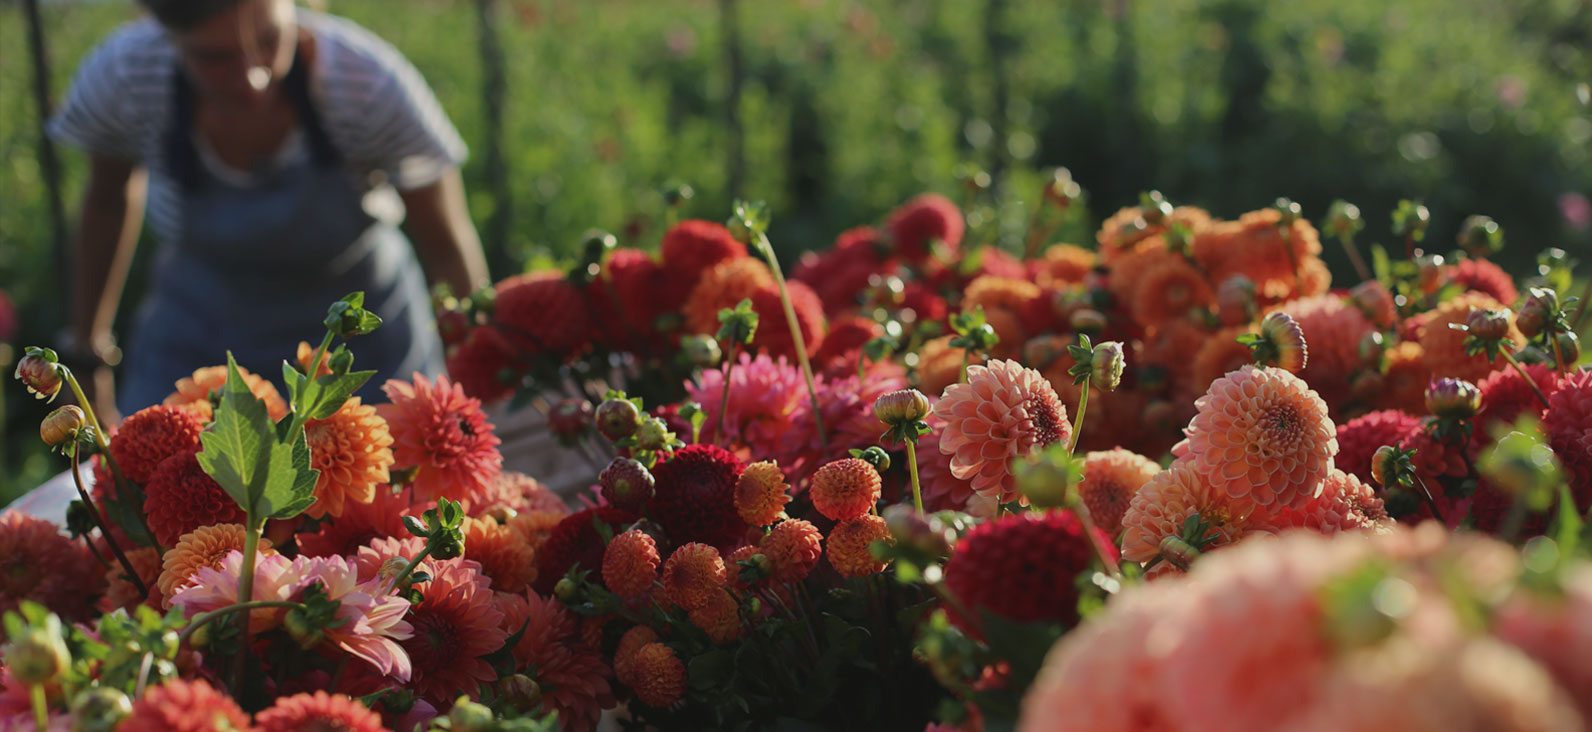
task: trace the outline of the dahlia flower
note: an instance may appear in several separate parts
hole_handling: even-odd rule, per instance
[[[181,609],[187,617],[229,606],[239,602],[238,583],[242,572],[243,556],[242,551],[231,551],[217,565],[201,567],[194,573],[189,583],[182,585],[170,599],[170,604]],[[276,553],[261,553],[256,556],[251,600],[288,601],[296,589],[293,583],[297,578],[292,571],[292,561]],[[250,611],[250,632],[256,634],[277,627],[285,611],[281,608],[258,608]]]
[[[1084,457],[1083,477],[1078,487],[1079,495],[1096,526],[1114,537],[1122,528],[1122,520],[1135,494],[1152,478],[1162,471],[1158,464],[1138,454],[1119,448],[1087,453]]]
[[[466,396],[461,388],[443,376],[433,381],[417,373],[411,382],[392,379],[383,387],[391,403],[378,406],[378,413],[386,421],[393,440],[392,450],[397,466],[418,468],[412,484],[417,497],[424,499],[439,497],[460,498],[484,491],[501,471],[502,457],[498,450],[500,442],[482,410],[480,401]]]
[[[209,423],[213,416],[211,394],[224,388],[228,375],[228,368],[224,366],[211,366],[195,370],[191,376],[180,379],[175,385],[175,391],[163,401],[163,405],[178,407],[188,410],[202,423]],[[269,417],[273,422],[279,420],[288,413],[288,408],[273,383],[239,366],[238,370],[245,384],[253,395],[265,403]]]
[[[1012,361],[994,360],[986,366],[969,366],[967,382],[948,387],[935,409],[946,422],[939,446],[942,452],[952,456],[950,467],[953,475],[970,481],[975,492],[1007,501],[1014,497],[1014,483],[1009,467],[1012,459],[1028,455],[1048,445],[1065,442],[1071,438],[1072,427],[1054,389],[1038,372]]]
[[[37,602],[62,617],[64,622],[85,622],[92,618],[95,598],[104,590],[104,573],[99,563],[84,545],[68,538],[51,522],[16,511],[0,512],[0,615],[16,610],[22,601]]]
[[[346,502],[369,503],[374,499],[377,486],[388,482],[390,468],[394,460],[391,448],[393,440],[386,423],[378,414],[375,407],[362,404],[358,397],[353,397],[329,418],[309,421],[304,429],[310,450],[312,467],[320,472],[315,489],[315,501],[304,512],[312,517],[340,516]]]
[[[248,730],[252,728],[247,714],[230,698],[201,679],[192,681],[174,679],[150,688],[134,702],[131,714],[122,720],[116,728],[119,732],[218,732],[222,730]]]
[[[1325,403],[1304,381],[1282,369],[1247,366],[1214,382],[1205,396],[1196,401],[1197,413],[1187,429],[1189,464],[1218,492],[1266,511],[1288,506],[1299,507],[1312,498],[1339,448]]]
[[[484,657],[500,649],[509,634],[504,628],[503,613],[494,603],[490,579],[466,563],[450,560],[431,564],[429,581],[415,586],[421,593],[421,601],[412,606],[406,618],[414,633],[400,643],[412,663],[412,687],[418,695],[436,704],[447,703],[463,694],[475,698],[481,683],[494,681],[497,675]]]
[[[958,600],[961,607],[974,614],[984,610],[1011,621],[1072,623],[1078,619],[1078,594],[1076,578],[1090,567],[1095,555],[1080,519],[1068,511],[1051,511],[1040,514],[1025,512],[1003,516],[977,525],[960,540],[945,569],[945,586]],[[979,618],[963,618],[959,609],[951,612],[958,624],[977,634]],[[1099,536],[1099,545],[1110,546],[1109,537]]]
[[[172,455],[199,449],[203,423],[190,411],[172,406],[156,405],[141,410],[126,418],[109,441],[111,454],[125,477],[130,481],[141,486],[148,483],[159,464]]]
[[[336,616],[337,622],[325,629],[325,640],[342,650],[364,661],[381,674],[406,682],[412,673],[410,659],[398,642],[411,640],[415,629],[404,619],[411,606],[406,599],[388,594],[388,580],[378,577],[361,581],[356,564],[340,557],[309,558],[301,557],[294,559],[283,578],[292,582],[289,596],[297,596],[312,584],[319,584],[327,599],[340,603]]]
[[[616,704],[609,681],[609,670],[598,650],[582,641],[574,616],[556,600],[533,593],[523,595],[499,595],[498,605],[502,612],[504,628],[525,630],[511,651],[517,668],[532,676],[541,689],[545,706],[557,712],[560,725],[569,730],[591,730],[595,728],[602,711]]]
[[[335,730],[339,732],[386,732],[381,716],[354,699],[344,695],[332,695],[322,691],[280,697],[269,707],[256,716],[257,729],[261,732],[303,732],[307,730]]]

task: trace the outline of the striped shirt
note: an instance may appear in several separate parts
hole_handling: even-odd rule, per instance
[[[298,23],[315,37],[316,51],[309,84],[322,124],[359,191],[408,190],[432,184],[465,160],[466,147],[418,70],[390,45],[350,20],[300,9]],[[49,124],[48,133],[57,141],[93,153],[137,163],[150,171],[147,213],[150,226],[161,241],[176,241],[180,234],[182,187],[168,174],[163,136],[173,121],[174,78],[180,59],[165,30],[152,19],[147,18],[124,25],[97,47],[80,66],[64,104]],[[248,185],[251,176],[245,172],[216,169],[222,165],[196,140],[202,162],[226,180]],[[279,166],[306,155],[300,133],[294,132],[274,163]]]

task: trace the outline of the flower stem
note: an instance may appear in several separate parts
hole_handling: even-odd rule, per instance
[[[1435,500],[1435,498],[1422,478],[1417,474],[1414,479],[1422,491],[1422,496],[1434,517],[1438,519],[1445,527],[1448,526],[1448,521]]]
[[[969,365],[970,353],[970,349],[963,349],[961,364],[958,383],[967,383],[967,373]]]
[[[268,608],[293,608],[300,607],[301,603],[286,601],[264,600],[237,603],[213,610],[200,613],[194,616],[191,621],[179,634],[179,642],[185,642],[201,627],[218,618],[234,613],[249,610]]]
[[[259,538],[263,522],[249,515],[246,521],[238,597],[240,603],[248,603],[253,601],[254,579]],[[234,661],[231,691],[235,694],[241,693],[248,654],[249,619],[246,614],[240,623],[239,649]]]
[[[1514,356],[1506,349],[1502,349],[1500,353],[1506,361],[1515,369],[1546,409],[1550,406],[1547,398],[1540,388]]]
[[[70,458],[72,478],[79,496],[91,514],[94,524],[98,528],[116,559],[126,573],[130,581],[139,592],[141,597],[148,597],[148,589],[141,577],[101,519],[100,510],[84,486],[80,472],[79,443],[73,439]]]
[[[1338,237],[1345,251],[1362,282],[1371,280],[1373,276],[1362,257],[1350,234]]]
[[[1081,391],[1076,415],[1077,419],[1072,432],[1067,449],[1067,456],[1072,456],[1078,443],[1084,423],[1091,379],[1086,377],[1081,385]]]
[[[110,450],[106,432],[71,369],[60,365],[61,371],[75,398],[84,411],[88,425],[92,428],[98,452],[110,470],[114,482],[119,487],[131,484],[121,470]],[[136,511],[139,522],[152,546],[159,552],[164,552],[148,525],[146,517],[142,511]],[[127,495],[119,491],[118,495]]]
[[[807,349],[781,267],[770,242],[765,234],[758,233],[758,242],[766,257],[778,288],[787,323],[810,398],[821,449],[827,451],[827,438]]]
[[[1549,334],[1547,339],[1552,344],[1556,365],[1561,376],[1566,376],[1570,373],[1571,364],[1567,363],[1558,339],[1555,334]]]
[[[398,589],[402,584],[420,564],[420,563],[432,553],[433,546],[431,542],[427,541],[421,551],[411,560],[407,564],[394,578],[388,592]]]
[[[33,684],[29,689],[32,707],[34,712],[37,728],[42,732],[48,728],[49,717],[46,690],[44,684]]]
[[[905,443],[909,473],[912,487],[914,506],[918,515],[922,517],[924,513],[915,447],[915,439],[907,439]]]
[[[730,394],[731,378],[739,345],[738,343],[732,343],[730,352],[724,368],[724,381],[722,391],[720,408],[716,417],[714,431],[715,444],[721,444],[728,449],[730,443],[725,439],[724,426],[725,416],[728,410],[728,402]]]

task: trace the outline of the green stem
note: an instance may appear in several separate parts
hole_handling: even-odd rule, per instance
[[[300,607],[301,603],[286,601],[264,600],[237,603],[213,610],[200,613],[195,616],[179,635],[179,642],[186,642],[201,627],[218,618],[238,612],[249,610],[268,608],[293,608]]]
[[[1422,491],[1422,496],[1433,515],[1437,519],[1446,527],[1448,526],[1448,521],[1439,507],[1434,496],[1430,491],[1424,480],[1417,474],[1414,479]]]
[[[46,690],[44,684],[35,684],[30,686],[30,696],[38,731],[42,732],[48,728],[49,717]]]
[[[1555,333],[1549,333],[1547,340],[1552,344],[1556,365],[1561,376],[1568,376],[1571,365],[1567,363],[1558,340]]]
[[[254,579],[258,545],[263,522],[259,522],[251,514],[246,520],[241,571],[239,579],[239,591],[237,596],[239,603],[246,604],[253,601]],[[249,618],[246,614],[240,624],[240,636],[239,649],[234,662],[231,690],[235,695],[241,692],[248,653]]]
[[[1514,356],[1507,349],[1499,351],[1503,357],[1516,371],[1530,388],[1545,408],[1550,406],[1547,398],[1540,388]]]
[[[766,257],[778,288],[787,322],[810,399],[821,449],[827,451],[827,437],[822,417],[820,404],[816,393],[815,382],[806,346],[781,267],[770,242],[765,234],[758,233],[758,242]]]
[[[1078,407],[1076,414],[1076,419],[1067,449],[1067,456],[1072,456],[1078,443],[1084,423],[1091,379],[1087,376],[1082,383]]]
[[[913,500],[916,511],[919,516],[924,515],[924,508],[922,500],[917,460],[915,452],[915,438],[905,440],[909,472],[913,494]]]
[[[148,588],[121,548],[102,521],[100,511],[85,488],[80,473],[79,442],[73,439],[70,458],[71,467],[70,471],[80,498],[88,509],[95,525],[99,530],[115,557],[122,567],[131,582],[143,598],[148,598]]]
[[[963,350],[958,383],[967,383],[967,373],[969,365],[970,353],[970,349],[963,348]]]
[[[729,445],[724,432],[724,424],[725,416],[728,410],[728,403],[730,392],[731,378],[739,345],[738,343],[732,343],[730,354],[725,367],[720,409],[715,420],[715,444],[721,444],[728,449]]]
[[[411,560],[407,564],[399,574],[395,576],[391,585],[389,588],[389,592],[402,586],[402,584],[420,564],[420,563],[432,553],[433,546],[429,539],[420,552]]]
[[[1352,236],[1347,235],[1338,237],[1344,249],[1362,282],[1371,280],[1373,276],[1358,250]]]

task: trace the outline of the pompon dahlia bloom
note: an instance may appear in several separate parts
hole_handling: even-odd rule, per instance
[[[1081,283],[1097,264],[1098,257],[1095,252],[1073,244],[1056,244],[1048,247],[1043,254],[1043,258],[1031,265],[1040,286],[1061,286]]]
[[[1432,313],[1432,317],[1419,330],[1418,340],[1424,352],[1424,360],[1433,378],[1453,377],[1477,383],[1494,371],[1508,367],[1502,357],[1490,362],[1485,353],[1467,356],[1464,346],[1468,333],[1450,328],[1450,324],[1465,324],[1472,310],[1499,310],[1507,313],[1508,327],[1507,339],[1517,347],[1527,341],[1515,326],[1513,313],[1491,296],[1475,291],[1464,293],[1442,304]]]
[[[1338,426],[1336,432],[1340,450],[1334,458],[1336,469],[1354,475],[1363,482],[1374,483],[1371,467],[1372,457],[1378,449],[1384,446],[1404,447],[1423,430],[1422,421],[1413,415],[1397,410],[1380,410],[1363,415]]]
[[[1352,288],[1348,294],[1349,301],[1379,329],[1391,329],[1397,321],[1398,317],[1396,302],[1392,293],[1387,286],[1376,280],[1368,280]]]
[[[745,465],[732,454],[715,445],[693,444],[678,450],[671,456],[658,462],[652,471],[655,479],[655,492],[648,504],[647,514],[662,526],[667,536],[675,543],[699,542],[715,546],[729,547],[739,542],[746,529],[734,506],[735,485]]]
[[[1424,393],[1433,376],[1425,360],[1425,351],[1419,343],[1414,341],[1402,341],[1387,351],[1379,406],[1385,409],[1399,410],[1412,414],[1425,414]]]
[[[788,519],[777,524],[759,543],[760,550],[770,561],[772,578],[777,582],[786,583],[798,582],[805,578],[817,564],[822,553],[821,534],[812,523],[800,519]]]
[[[535,551],[525,536],[492,518],[467,517],[464,522],[465,556],[481,565],[482,572],[492,580],[493,589],[502,592],[518,593],[524,591],[535,578]]]
[[[446,371],[468,395],[489,404],[507,397],[514,392],[516,379],[511,376],[519,371],[516,365],[517,356],[514,347],[504,335],[493,326],[479,326],[471,329],[466,337],[447,356]],[[505,380],[505,371],[512,377]]]
[[[892,212],[886,225],[896,255],[913,262],[921,262],[931,256],[933,243],[939,242],[948,255],[954,256],[960,246],[965,227],[961,210],[950,200],[938,194],[929,193],[918,196],[906,202]]]
[[[815,509],[827,518],[838,521],[854,518],[868,513],[880,499],[882,488],[882,479],[872,465],[858,458],[845,458],[825,464],[814,473],[808,490]]]
[[[170,599],[170,604],[181,609],[187,617],[191,618],[199,613],[226,607],[238,602],[238,581],[241,575],[243,555],[240,550],[228,553],[216,566],[199,567],[187,585],[182,585]],[[296,578],[291,571],[292,561],[276,553],[262,553],[257,555],[252,600],[287,601],[295,590],[293,583]],[[250,633],[259,633],[277,627],[285,611],[281,608],[261,608],[250,611]]]
[[[148,483],[159,464],[176,453],[199,449],[203,424],[191,411],[174,406],[156,405],[141,410],[126,418],[116,431],[110,442],[111,454],[127,479],[141,486]]]
[[[1071,439],[1072,427],[1054,390],[1042,375],[1013,361],[993,360],[986,366],[969,366],[967,382],[949,386],[936,407],[936,413],[946,420],[939,450],[951,456],[950,468],[953,475],[970,481],[975,492],[1007,501],[1014,492],[1009,466],[1013,458],[1027,455],[1048,445]]]
[[[863,577],[878,574],[888,566],[888,562],[877,558],[871,553],[872,542],[879,541],[894,545],[894,539],[883,518],[876,515],[865,514],[842,521],[833,528],[827,538],[826,554],[830,564],[842,577]]]
[[[692,333],[715,334],[719,327],[718,314],[721,309],[735,307],[741,300],[750,298],[759,291],[775,285],[774,277],[766,265],[754,258],[742,257],[721,262],[704,272],[681,308],[687,330]],[[757,335],[760,339],[762,322]]]
[[[122,720],[116,728],[119,732],[219,732],[223,730],[249,730],[253,728],[247,714],[230,698],[200,678],[192,681],[175,679],[149,689],[133,703],[131,714]]]
[[[741,637],[743,630],[740,614],[740,608],[735,598],[727,590],[720,588],[710,594],[704,602],[688,612],[688,620],[696,627],[704,632],[714,644],[723,645],[730,643]]]
[[[1161,472],[1161,467],[1154,461],[1125,449],[1115,448],[1110,450],[1087,453],[1084,457],[1083,478],[1079,485],[1079,494],[1096,526],[1111,535],[1121,532],[1123,518],[1135,494],[1152,478]]]
[[[242,523],[245,518],[244,512],[219,484],[204,471],[196,456],[199,451],[196,447],[171,456],[159,465],[144,488],[146,494],[145,509],[147,522],[157,541],[164,546],[174,546],[184,534],[204,526],[228,523]]]
[[[328,599],[339,603],[335,624],[325,629],[325,640],[345,652],[367,663],[380,675],[407,682],[411,675],[411,661],[399,643],[411,639],[415,629],[404,619],[411,606],[407,600],[389,594],[387,578],[375,577],[361,581],[358,564],[340,557],[309,558],[300,556],[293,561],[284,578],[292,581],[291,595],[297,597],[312,584],[319,584]]]
[[[648,644],[659,641],[659,635],[651,627],[644,625],[638,625],[630,628],[620,638],[613,656],[613,667],[617,676],[622,678],[628,676],[628,664],[633,658],[636,651]]]
[[[573,568],[578,567],[593,573],[600,573],[603,563],[604,547],[603,538],[594,527],[594,522],[602,522],[612,534],[621,533],[623,526],[635,520],[635,515],[617,508],[605,506],[576,512],[562,519],[551,531],[548,537],[538,548],[535,555],[536,565],[534,588],[538,594],[551,595],[554,585]]]
[[[132,581],[132,577],[119,562],[111,561],[105,569],[105,591],[97,606],[102,613],[109,613],[121,608],[132,612],[140,603],[153,609],[159,610],[165,607],[166,599],[160,592],[157,581],[161,571],[161,556],[155,549],[148,547],[138,547],[125,551],[129,562],[148,592],[142,594]]]
[[[1138,276],[1132,297],[1129,304],[1134,317],[1141,325],[1154,325],[1171,319],[1183,317],[1191,311],[1207,309],[1216,304],[1215,293],[1201,272],[1181,257],[1167,257],[1156,262]]]
[[[614,251],[608,258],[601,271],[588,286],[586,294],[591,311],[591,322],[612,325],[598,329],[596,337],[603,343],[617,350],[632,350],[644,353],[656,353],[673,346],[670,330],[659,326],[659,319],[666,313],[679,310],[688,292],[675,295],[676,300],[666,301],[659,294],[670,294],[668,274],[647,252],[623,248]]]
[[[950,468],[951,456],[939,449],[944,423],[935,415],[931,414],[928,421],[933,431],[920,437],[916,450],[919,462],[919,475],[925,509],[933,511],[944,510],[962,511],[979,518],[992,518],[998,506],[997,499],[980,495],[973,490],[971,483],[954,475]]]
[[[244,546],[245,532],[243,524],[229,523],[201,527],[181,536],[175,546],[167,551],[162,559],[162,569],[156,584],[169,605],[170,599],[179,588],[189,583],[201,567],[218,568],[225,557],[234,551],[241,552]],[[259,541],[259,552],[264,553],[273,553],[271,539],[262,537]]]
[[[644,597],[650,590],[657,579],[660,559],[655,540],[649,535],[639,530],[633,529],[616,536],[608,545],[605,551],[601,570],[603,581],[607,588],[622,598],[632,600]]]
[[[410,536],[402,521],[405,515],[418,515],[433,505],[429,502],[411,503],[409,491],[399,493],[387,486],[378,486],[370,503],[346,503],[344,513],[334,520],[320,523],[317,532],[297,534],[300,552],[309,556],[352,555],[361,547],[378,538]]]
[[[483,657],[501,648],[509,633],[504,629],[503,614],[495,605],[490,579],[465,563],[452,560],[431,564],[431,580],[418,586],[422,599],[410,609],[407,619],[413,630],[412,636],[401,643],[413,664],[411,686],[419,695],[435,704],[449,703],[461,695],[476,697],[480,683],[493,681],[497,676],[492,667]]]
[[[512,276],[496,284],[493,311],[493,322],[509,342],[519,350],[562,358],[574,355],[589,343],[592,329],[582,291],[560,274],[551,271]]]
[[[792,482],[799,484],[826,459],[854,448],[865,448],[878,442],[882,426],[873,413],[873,404],[881,395],[907,387],[902,368],[892,361],[868,362],[864,375],[860,379],[853,368],[840,378],[816,378],[815,387],[828,441],[820,439],[804,387],[793,418],[793,429],[776,451],[765,455],[774,457],[785,467]]]
[[[746,246],[738,241],[724,225],[710,221],[690,219],[678,222],[663,235],[660,250],[663,267],[680,285],[675,286],[679,293],[675,299],[682,299],[704,272],[720,262],[748,256]]]
[[[1551,446],[1559,457],[1567,472],[1578,504],[1583,508],[1592,502],[1592,371],[1581,371],[1562,378],[1559,387],[1550,398],[1543,425]]]
[[[207,367],[196,370],[191,376],[182,378],[175,385],[175,391],[163,401],[163,405],[178,407],[188,410],[202,423],[209,423],[214,415],[210,396],[224,387],[229,373],[225,365]],[[265,403],[269,417],[275,421],[286,415],[288,407],[273,384],[240,366],[238,370],[252,394]]]
[[[1514,304],[1519,298],[1518,291],[1511,276],[1490,260],[1466,258],[1459,260],[1456,264],[1444,269],[1443,274],[1448,283],[1457,284],[1466,290],[1483,293],[1506,305]]]
[[[391,448],[393,441],[386,422],[373,406],[362,404],[359,397],[352,397],[332,416],[325,419],[309,421],[304,428],[311,453],[312,467],[319,471],[314,502],[305,512],[313,518],[342,515],[346,503],[370,503],[374,498],[377,486],[388,482],[394,458]]]
[[[689,610],[699,607],[708,601],[714,592],[723,588],[727,577],[725,564],[717,549],[701,543],[688,543],[677,548],[664,564],[662,579],[663,588],[669,601],[682,608]]]
[[[1216,488],[1189,462],[1182,460],[1154,476],[1135,493],[1122,520],[1122,555],[1125,560],[1146,563],[1159,559],[1157,570],[1186,564],[1186,558],[1163,554],[1163,542],[1171,536],[1189,542],[1184,534],[1188,518],[1198,517],[1203,527],[1205,546],[1196,548],[1203,552],[1233,543],[1252,531],[1270,529],[1254,515],[1257,507],[1245,501],[1236,500]]]
[[[1354,475],[1335,468],[1326,476],[1321,493],[1298,509],[1284,509],[1268,519],[1268,523],[1280,530],[1290,528],[1307,528],[1326,534],[1355,530],[1381,530],[1389,527],[1389,519],[1382,501],[1371,487]]]
[[[783,513],[785,505],[790,502],[789,488],[777,463],[773,461],[762,461],[748,465],[737,481],[734,493],[734,502],[737,511],[743,522],[752,527],[763,527],[772,524]]]
[[[1325,402],[1301,379],[1281,369],[1247,366],[1214,382],[1205,396],[1196,401],[1197,413],[1187,429],[1190,465],[1217,491],[1267,512],[1282,507],[1300,507],[1310,500],[1331,466],[1339,448]]]
[[[0,512],[0,615],[15,610],[23,600],[35,601],[61,616],[65,622],[86,622],[92,618],[95,598],[104,590],[104,573],[99,563],[84,545],[63,535],[54,523],[16,511]]]
[[[1050,511],[1039,513],[1012,514],[978,524],[961,539],[945,568],[946,587],[970,613],[987,611],[1005,619],[1020,622],[1052,621],[1070,624],[1078,619],[1076,577],[1089,568],[1094,556],[1081,521],[1069,511]],[[959,625],[977,632],[979,619],[955,617]],[[1110,538],[1100,535],[1100,544],[1110,547]]]
[[[417,497],[423,500],[438,497],[461,498],[485,491],[501,470],[502,457],[497,448],[501,443],[482,410],[480,401],[466,396],[462,388],[443,375],[433,381],[417,373],[411,382],[392,379],[383,388],[391,403],[377,406],[379,414],[386,421],[393,440],[392,450],[397,467],[418,467],[412,486]]]
[[[256,728],[261,732],[304,732],[308,730],[334,730],[338,732],[387,732],[380,715],[348,696],[327,694],[324,690],[277,698],[272,706],[256,715]]]
[[[1308,361],[1299,375],[1325,398],[1329,405],[1340,404],[1348,395],[1349,375],[1359,370],[1362,362],[1358,351],[1362,339],[1375,330],[1375,326],[1358,310],[1333,294],[1291,300],[1273,309],[1288,313],[1299,325],[1309,346]]]
[[[751,295],[752,309],[759,315],[759,323],[751,348],[776,356],[794,359],[797,355],[794,338],[777,287],[763,287]],[[799,282],[787,282],[787,289],[805,347],[809,354],[817,352],[827,331],[827,322],[824,316],[822,303],[812,289]]]
[[[631,688],[638,700],[651,707],[666,708],[673,706],[684,695],[686,688],[686,671],[683,663],[672,649],[662,643],[654,642],[643,646],[634,652],[625,667],[628,673],[619,680]]]
[[[794,416],[807,396],[800,371],[785,358],[776,359],[766,354],[742,353],[730,374],[729,403],[723,418],[725,437],[717,433],[719,413],[724,410],[724,368],[703,371],[698,381],[686,384],[686,390],[692,401],[700,403],[706,417],[701,434],[701,442],[716,444],[727,442],[726,437],[757,455],[773,455],[794,423]]]
[[[564,729],[586,731],[594,729],[602,711],[616,704],[609,681],[610,672],[598,649],[583,642],[575,617],[556,600],[533,593],[499,595],[498,604],[503,614],[504,627],[513,630],[526,629],[511,651],[516,667],[531,675],[540,687],[544,705],[557,712],[560,724]]]
[[[827,315],[832,317],[857,307],[862,294],[869,286],[871,277],[891,275],[900,268],[897,262],[884,256],[886,244],[880,231],[872,227],[865,226],[847,230],[840,234],[831,248],[825,251],[804,253],[791,278],[804,283],[812,288],[822,301]]]
[[[1544,415],[1545,409],[1525,379],[1515,369],[1509,368],[1493,372],[1477,384],[1481,392],[1481,409],[1477,416],[1476,428],[1479,437],[1488,438],[1490,429],[1503,425],[1512,425],[1522,416],[1528,414],[1540,420]],[[1559,385],[1559,376],[1552,366],[1544,364],[1533,364],[1523,366],[1531,379],[1544,394],[1551,397]]]

